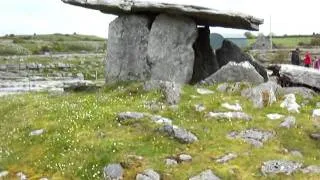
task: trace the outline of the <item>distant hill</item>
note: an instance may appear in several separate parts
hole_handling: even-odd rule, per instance
[[[103,53],[106,49],[106,40],[100,37],[88,35],[68,34],[60,34],[53,34],[37,35],[38,34],[30,35],[13,35],[13,34],[0,37],[0,55],[4,56],[17,55],[43,54],[48,53],[52,53],[56,54],[61,53]]]

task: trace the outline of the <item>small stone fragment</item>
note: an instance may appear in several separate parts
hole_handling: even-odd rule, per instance
[[[176,160],[172,159],[166,159],[165,162],[166,166],[174,166],[178,165],[178,162]]]
[[[225,155],[220,157],[215,161],[218,163],[227,163],[229,161],[238,157],[238,155],[234,153],[229,153]]]
[[[146,169],[148,170],[144,170],[141,174],[137,174],[136,179],[137,180],[160,180],[160,175],[152,169]]]
[[[237,103],[235,104],[223,103],[222,106],[223,107],[229,110],[236,111],[242,111],[242,109],[241,105]]]
[[[124,121],[130,119],[135,119],[135,120],[144,118],[144,114],[143,113],[135,112],[122,112],[118,114],[118,117],[119,121]]]
[[[187,162],[192,161],[192,156],[191,156],[187,154],[180,154],[179,156],[179,160],[182,162]]]
[[[109,164],[109,165],[105,167],[103,171],[104,173],[104,179],[107,180],[121,180],[123,179],[123,175],[124,171],[121,165],[119,164]]]
[[[30,131],[30,136],[37,136],[41,135],[45,132],[44,129],[38,129],[40,130],[35,130],[31,132]]]
[[[292,116],[288,116],[290,117],[286,117],[284,121],[284,123],[283,121],[280,125],[280,127],[288,128],[288,129],[294,126],[296,122],[296,118]]]
[[[200,88],[198,88],[197,91],[198,94],[203,95],[207,95],[214,94],[214,92],[208,89]]]
[[[237,120],[242,120],[249,121],[253,118],[247,114],[243,112],[221,112],[219,113],[209,112],[207,116],[207,117],[220,119]]]
[[[0,174],[0,179],[4,178],[9,175],[9,172],[7,171],[1,171]]]
[[[276,114],[269,114],[268,113],[267,118],[271,120],[276,120],[280,119],[284,117],[285,116],[280,114],[274,113]]]
[[[213,173],[212,170],[207,170],[202,172],[198,175],[190,178],[188,179],[190,180],[220,180],[220,178]]]
[[[195,105],[195,110],[198,112],[202,112],[206,110],[205,106],[202,104],[199,104]]]

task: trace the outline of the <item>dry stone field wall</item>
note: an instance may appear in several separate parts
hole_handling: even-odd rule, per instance
[[[64,54],[62,55],[43,55],[21,56],[0,56],[0,96],[10,93],[14,93],[30,91],[41,91],[45,90],[54,91],[64,91],[64,88],[71,85],[82,84],[92,84],[91,80],[96,80],[104,78],[103,64],[104,54]]]

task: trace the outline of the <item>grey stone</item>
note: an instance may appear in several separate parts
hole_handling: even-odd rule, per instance
[[[249,130],[244,130],[240,132],[234,132],[236,131],[231,132],[226,136],[231,139],[235,139],[239,138],[244,140],[246,142],[258,148],[263,146],[264,141],[265,142],[274,136],[272,132],[264,131],[256,129],[247,129]]]
[[[188,179],[190,180],[220,180],[220,178],[213,173],[212,170],[207,170],[202,172],[198,175],[190,178]]]
[[[121,180],[123,179],[123,175],[124,171],[121,165],[119,164],[109,164],[106,168],[105,166],[103,170],[104,174],[104,179],[107,180]]]
[[[151,118],[153,122],[157,123],[158,124],[172,125],[172,120],[168,118],[163,117],[158,115],[154,116],[151,117],[153,118]]]
[[[265,175],[272,174],[276,174],[283,173],[287,175],[290,175],[295,172],[299,170],[302,166],[302,164],[301,163],[285,160],[273,160],[265,162],[264,162],[261,168],[261,172]]]
[[[300,170],[305,174],[320,174],[320,166],[316,165],[311,165],[307,167]]]
[[[149,68],[147,62],[147,56],[148,38],[150,33],[149,28],[151,22],[149,18],[145,16],[139,15],[125,15],[119,17],[110,23],[109,27],[107,55],[106,62],[106,82],[124,81],[131,80],[144,80],[148,79],[150,75]]]
[[[284,115],[275,113],[276,114],[267,114],[267,118],[271,120],[276,120],[280,119],[284,117]]]
[[[35,130],[31,132],[30,131],[30,136],[38,136],[42,135],[45,131],[44,129],[38,129],[40,130]]]
[[[198,28],[198,37],[194,45],[195,54],[195,58],[194,69],[192,78],[191,83],[194,84],[199,82],[205,79],[215,72],[219,69],[219,65],[216,58],[210,45],[210,30],[208,26],[204,27],[202,27]]]
[[[229,153],[225,155],[218,158],[217,158],[216,162],[219,163],[227,163],[229,161],[238,157],[238,155],[234,153]]]
[[[8,171],[1,171],[0,174],[0,179],[2,179],[3,177],[3,179],[10,174],[9,173]]]
[[[28,178],[26,177],[28,176],[23,173],[23,172],[19,172],[16,174],[17,178],[18,176],[20,180],[27,180]]]
[[[216,52],[218,61],[220,68],[225,65],[229,63],[230,61],[238,63],[248,61],[256,70],[263,78],[265,82],[268,81],[268,75],[266,69],[261,65],[257,62],[253,60],[251,56],[241,51],[241,49],[236,45],[230,41],[224,39],[222,47],[218,50]]]
[[[243,82],[243,81],[252,83],[257,84],[263,83],[264,81],[263,77],[262,77],[250,63],[246,61],[238,63],[234,62],[230,62],[227,64],[223,66],[216,72],[212,75],[205,79],[203,83],[211,85],[218,83],[229,82]]]
[[[315,90],[320,90],[320,72],[317,70],[313,68],[307,68],[300,66],[293,65],[287,64],[279,64],[277,65],[271,65],[267,68],[271,70],[272,70],[274,74],[275,74],[279,77],[280,83],[284,86],[302,86],[311,88]]]
[[[313,99],[313,97],[317,94],[311,89],[310,89],[303,87],[284,87],[286,88],[282,88],[282,93],[285,94],[293,94],[302,96],[305,99]]]
[[[119,121],[124,121],[132,119],[136,119],[135,120],[144,118],[145,117],[144,113],[134,112],[122,112],[118,114],[118,117]]]
[[[288,116],[290,117],[287,117],[283,120],[285,121],[281,123],[280,126],[281,127],[288,128],[288,129],[294,126],[296,122],[296,118],[292,116]]]
[[[128,14],[132,13],[141,14],[154,14],[165,13],[176,14],[184,16],[188,16],[196,20],[197,24],[202,25],[221,26],[226,27],[253,30],[259,30],[259,25],[263,23],[263,20],[256,18],[252,16],[241,13],[229,12],[225,12],[212,9],[206,7],[202,7],[190,5],[185,5],[164,3],[154,2],[138,1],[128,0],[106,1],[94,0],[87,1],[81,0],[62,0],[63,2],[78,6],[81,6],[87,8],[99,10],[104,13],[118,15]]]
[[[276,96],[278,91],[280,91],[281,87],[275,83],[269,81],[269,82],[261,84],[253,88],[246,89],[241,92],[241,96],[248,98],[252,101],[254,107],[257,108],[262,108],[266,106],[269,106],[276,102],[277,100]]]
[[[180,154],[179,156],[179,160],[182,162],[187,162],[192,161],[192,156],[187,154]]]
[[[289,111],[287,112],[296,113],[300,113],[300,110],[299,110],[301,106],[298,104],[297,104],[295,95],[293,94],[287,94],[286,96],[285,94],[285,99],[280,105],[281,108],[285,108]]]
[[[194,52],[192,45],[193,45],[197,37],[197,27],[195,22],[191,19],[185,17],[172,15],[160,14],[155,20],[152,25],[149,37],[148,50],[148,64],[151,70],[151,79],[156,80],[171,81],[183,84],[184,83],[189,83],[192,77],[194,61],[195,57]]]
[[[206,110],[205,106],[202,104],[199,104],[195,105],[195,110],[198,112],[202,112]]]
[[[229,110],[236,111],[242,111],[242,108],[240,104],[236,103],[235,104],[224,103],[221,105],[224,109],[225,108]]]
[[[247,114],[243,112],[219,112],[217,113],[213,112],[209,112],[207,115],[208,118],[222,119],[233,120],[241,120],[248,121],[252,120],[252,117]]]
[[[319,142],[320,138],[320,133],[312,133],[311,135],[310,133],[310,138],[315,139],[313,140],[318,140]]]
[[[181,86],[182,85],[172,82],[164,82],[159,86],[161,86],[161,90],[163,91],[166,101],[169,105],[175,105],[179,103],[180,102]]]
[[[152,169],[146,169],[148,170],[144,170],[141,174],[139,174],[136,176],[136,180],[160,180],[160,175]]]
[[[214,94],[214,91],[208,90],[210,89],[201,88],[197,88],[197,93],[201,95],[209,95]]]
[[[168,125],[164,125],[160,130],[164,132],[170,136],[175,138],[181,142],[183,143],[187,143],[188,144],[193,143],[198,141],[198,138],[192,133],[182,128],[175,126]]]
[[[178,162],[176,160],[172,159],[166,159],[165,162],[166,166],[174,166],[178,165]]]

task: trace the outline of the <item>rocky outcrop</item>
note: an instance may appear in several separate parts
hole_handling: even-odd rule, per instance
[[[248,61],[264,79],[264,81],[268,81],[268,77],[267,72],[263,66],[262,66],[258,63],[254,61],[253,60],[249,55],[243,52],[242,52],[240,48],[230,41],[224,39],[222,47],[216,52],[218,61],[220,68],[225,65],[229,63],[230,61],[238,63],[246,61]]]
[[[68,3],[74,5],[92,9],[99,10],[104,13],[117,15],[132,14],[141,14],[152,15],[162,13],[167,13],[181,15],[190,17],[195,20],[196,23],[200,25],[219,26],[230,28],[246,29],[251,30],[259,30],[259,25],[263,23],[263,20],[247,15],[240,13],[228,12],[224,12],[209,8],[190,5],[183,5],[164,3],[140,1],[126,0],[119,0],[115,1],[107,0],[92,0],[88,1],[82,0],[62,0],[63,2]]]
[[[171,16],[164,14],[160,14],[162,15],[157,16],[154,22],[153,22],[149,37],[148,52],[148,64],[151,70],[151,79],[156,80],[171,81],[179,83],[189,83],[192,77],[193,71],[194,59],[194,51],[192,47],[197,37],[197,27],[195,22],[191,19],[185,17],[179,16]]]
[[[288,87],[294,87],[299,86],[304,87],[315,90],[316,91],[320,91],[320,71],[317,70],[312,68],[307,68],[299,66],[286,64],[280,64],[278,65],[269,65],[268,69],[273,71],[273,75],[277,76],[280,84],[283,86]]]
[[[151,22],[149,18],[145,16],[129,15],[119,17],[110,23],[109,27],[108,44],[108,51],[106,61],[106,82],[122,81],[133,80],[144,80],[149,78],[150,74],[149,69],[147,65],[147,53],[149,32],[149,27]]]
[[[227,82],[250,82],[255,84],[259,84],[264,82],[263,78],[250,63],[246,61],[247,62],[240,62],[239,64],[234,62],[230,62],[226,65],[224,66],[215,73],[204,80],[205,85],[206,84],[211,84]]]
[[[216,58],[210,45],[210,31],[209,27],[200,27],[202,28],[198,28],[198,37],[194,45],[195,55],[195,61],[194,65],[193,76],[191,82],[193,84],[201,81],[208,77],[214,73],[219,69],[219,65]]]

